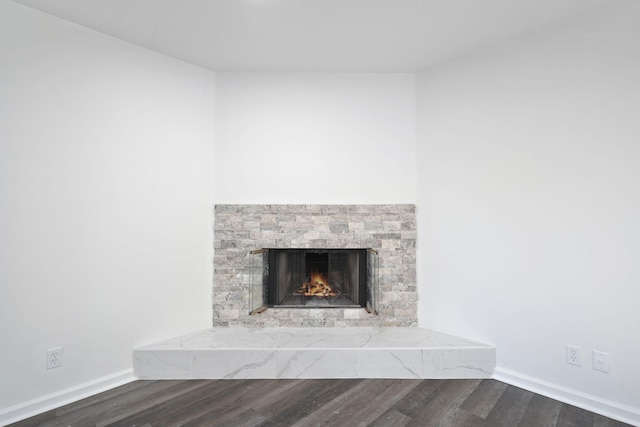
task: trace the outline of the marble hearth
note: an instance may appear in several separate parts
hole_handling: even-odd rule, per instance
[[[218,327],[198,332],[139,348],[134,351],[134,369],[137,376],[144,379],[214,379],[345,378],[491,378],[495,366],[496,351],[494,347],[415,327],[376,328],[372,327],[330,328],[269,328],[259,329]]]

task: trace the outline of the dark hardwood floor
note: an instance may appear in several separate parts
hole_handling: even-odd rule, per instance
[[[493,380],[423,380],[343,379],[339,380],[185,380],[137,381],[11,425],[12,427],[35,426],[131,426],[147,427],[168,426],[423,426],[524,426],[553,426],[600,427],[626,426],[626,424]]]

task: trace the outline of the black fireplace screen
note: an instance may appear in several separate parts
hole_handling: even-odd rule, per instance
[[[337,308],[364,307],[370,312],[377,313],[378,298],[377,293],[377,252],[371,249],[263,249],[250,252],[252,257],[250,292],[250,314],[260,313],[269,307],[292,308]]]

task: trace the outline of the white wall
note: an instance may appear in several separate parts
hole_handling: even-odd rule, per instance
[[[418,81],[419,122],[418,143],[419,168],[418,203],[420,311],[421,325],[497,345],[499,374],[536,387],[568,395],[588,394],[584,402],[629,405],[617,414],[633,415],[640,424],[640,334],[640,166],[640,48],[640,5],[636,2],[624,8],[577,20],[557,28],[420,74]],[[592,349],[610,353],[610,374],[592,371]],[[565,344],[582,346],[583,367],[565,364]]]
[[[0,423],[18,409],[10,406],[28,402],[27,411],[70,387],[108,383],[108,378],[124,379],[130,370],[133,346],[209,326],[211,314],[212,248],[214,74],[3,0],[0,5],[0,326]],[[45,371],[45,349],[64,346],[64,366]]]
[[[216,130],[215,203],[415,203],[415,76],[409,75],[283,73],[216,73]]]

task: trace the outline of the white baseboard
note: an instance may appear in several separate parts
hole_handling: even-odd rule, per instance
[[[604,416],[636,426],[640,426],[640,408],[636,408],[624,405],[595,396],[591,395],[521,374],[517,372],[502,368],[496,367],[494,371],[493,378],[502,382],[539,394]]]
[[[35,399],[6,408],[0,409],[0,426],[4,426],[42,413],[56,408],[85,398],[136,380],[132,369],[128,369],[123,371],[106,376],[69,388]]]

